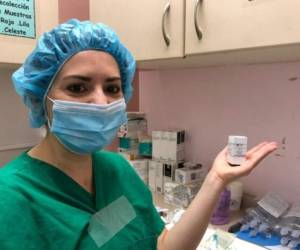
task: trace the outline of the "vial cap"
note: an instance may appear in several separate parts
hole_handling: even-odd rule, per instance
[[[241,144],[247,144],[247,140],[249,139],[245,136],[230,135],[228,138],[228,143]]]

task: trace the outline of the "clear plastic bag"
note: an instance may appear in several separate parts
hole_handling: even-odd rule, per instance
[[[240,231],[245,232],[249,232],[249,237],[255,237],[259,234],[263,237],[270,238],[274,235],[280,236],[280,244],[288,249],[299,249],[300,245],[300,209],[291,207],[285,214],[277,218],[273,216],[261,207],[257,205],[257,207],[246,210],[246,215],[242,218]]]
[[[243,217],[241,222],[242,224],[240,231],[249,231],[249,236],[252,237],[256,237],[258,233],[262,236],[267,238],[271,238],[272,234],[272,228],[278,223],[278,219],[273,216],[269,213],[259,206],[257,206],[257,207],[249,209],[246,211],[246,215]]]
[[[283,217],[281,218],[279,222],[274,228],[274,232],[276,232],[281,238],[281,245],[286,247],[289,249],[297,249],[297,247],[300,247],[300,212],[299,214],[300,209],[298,208],[291,208],[289,212]]]

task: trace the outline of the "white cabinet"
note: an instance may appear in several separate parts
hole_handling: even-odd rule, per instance
[[[247,63],[268,62],[300,60],[300,17],[298,13],[300,9],[300,0],[184,0],[132,0],[128,1],[120,0],[90,0],[90,14],[92,21],[98,21],[106,23],[114,28],[135,56],[142,68],[173,67],[211,65],[233,63]],[[166,46],[162,33],[162,19],[165,6],[169,2],[171,7],[165,18],[165,27],[171,38],[170,46]],[[202,39],[197,36],[195,23],[202,33]],[[171,58],[173,60],[159,60]]]
[[[37,41],[37,39],[24,38],[24,37],[11,36],[0,34],[0,66],[6,66],[12,64],[18,64],[23,63],[24,60],[33,49]],[[58,0],[48,0],[46,1],[42,0],[35,0],[35,18],[36,38],[38,38],[43,32],[48,31],[58,24]]]
[[[184,0],[132,0],[128,1],[122,0],[90,0],[90,19],[94,22],[102,22],[113,28],[127,47],[131,50],[137,60],[146,60],[183,57],[184,53],[184,4]],[[163,25],[165,30],[166,36],[169,36],[170,42],[169,47],[165,42],[163,34]],[[168,3],[170,7],[166,9]]]
[[[300,7],[300,1],[298,0],[238,0],[229,0],[225,1],[215,0],[188,0],[186,3],[186,21],[185,54],[188,55],[203,53],[257,48],[300,43],[300,31],[299,27],[300,21],[300,17],[299,13]],[[203,35],[201,40],[198,39],[195,30],[195,12],[197,21]],[[199,3],[198,8],[195,10],[197,1]]]

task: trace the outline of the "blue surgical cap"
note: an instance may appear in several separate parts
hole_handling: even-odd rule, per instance
[[[116,33],[107,26],[99,23],[95,24],[89,21],[79,21],[75,19],[71,19],[65,23],[59,25],[49,32],[44,33],[39,39],[37,46],[28,57],[20,68],[13,73],[12,78],[16,91],[22,98],[26,106],[29,107],[29,118],[32,127],[40,127],[46,123],[45,107],[44,102],[45,97],[52,84],[54,79],[64,64],[68,60],[77,53],[86,50],[99,50],[104,51],[112,55],[117,62],[120,70],[122,84],[122,88],[125,100],[128,102],[132,95],[132,81],[134,76],[136,64],[132,55],[124,45],[120,41]]]

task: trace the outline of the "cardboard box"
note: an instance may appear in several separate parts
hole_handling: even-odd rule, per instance
[[[180,162],[178,163],[171,161],[167,162],[163,162],[163,168],[164,182],[174,182],[175,180],[175,170],[184,167],[184,162]]]
[[[152,156],[154,160],[165,161],[170,161],[179,162],[183,161],[185,156],[184,151],[184,146],[185,132],[182,130],[169,130],[165,131],[153,131],[152,134]]]
[[[149,174],[148,172],[149,180],[149,186],[150,190],[160,193],[163,193],[164,191],[164,186],[163,188],[164,183],[163,172],[163,163],[158,161],[150,160],[149,163]]]
[[[161,131],[160,144],[160,159],[158,160],[164,161],[168,161],[169,159],[169,132],[167,131]]]
[[[155,191],[156,187],[156,162],[151,160],[149,160],[148,177],[148,182],[149,188],[151,191]]]
[[[152,159],[154,160],[158,160],[156,161],[160,160],[161,156],[161,144],[160,146],[161,140],[161,132],[159,131],[153,131],[152,134]]]
[[[156,162],[156,173],[155,180],[156,178],[155,182],[156,184],[155,191],[162,194],[164,193],[164,186],[163,169],[163,163],[159,162]]]
[[[152,141],[148,140],[142,140],[139,142],[138,151],[140,156],[148,157],[152,157]]]
[[[207,170],[203,168],[201,164],[196,164],[198,165],[176,169],[175,172],[175,181],[179,183],[186,184],[193,182],[197,182],[195,181],[201,182],[203,181],[207,173]]]
[[[139,112],[127,112],[128,119],[127,123],[122,125],[119,130],[118,133],[118,137],[120,137],[136,139],[141,135],[147,134],[147,121],[145,117],[145,113]]]
[[[167,160],[172,161],[177,161],[175,162],[183,161],[184,159],[184,149],[185,131],[181,130],[175,130],[173,131],[169,131],[168,134],[168,144],[167,148],[168,156]]]

